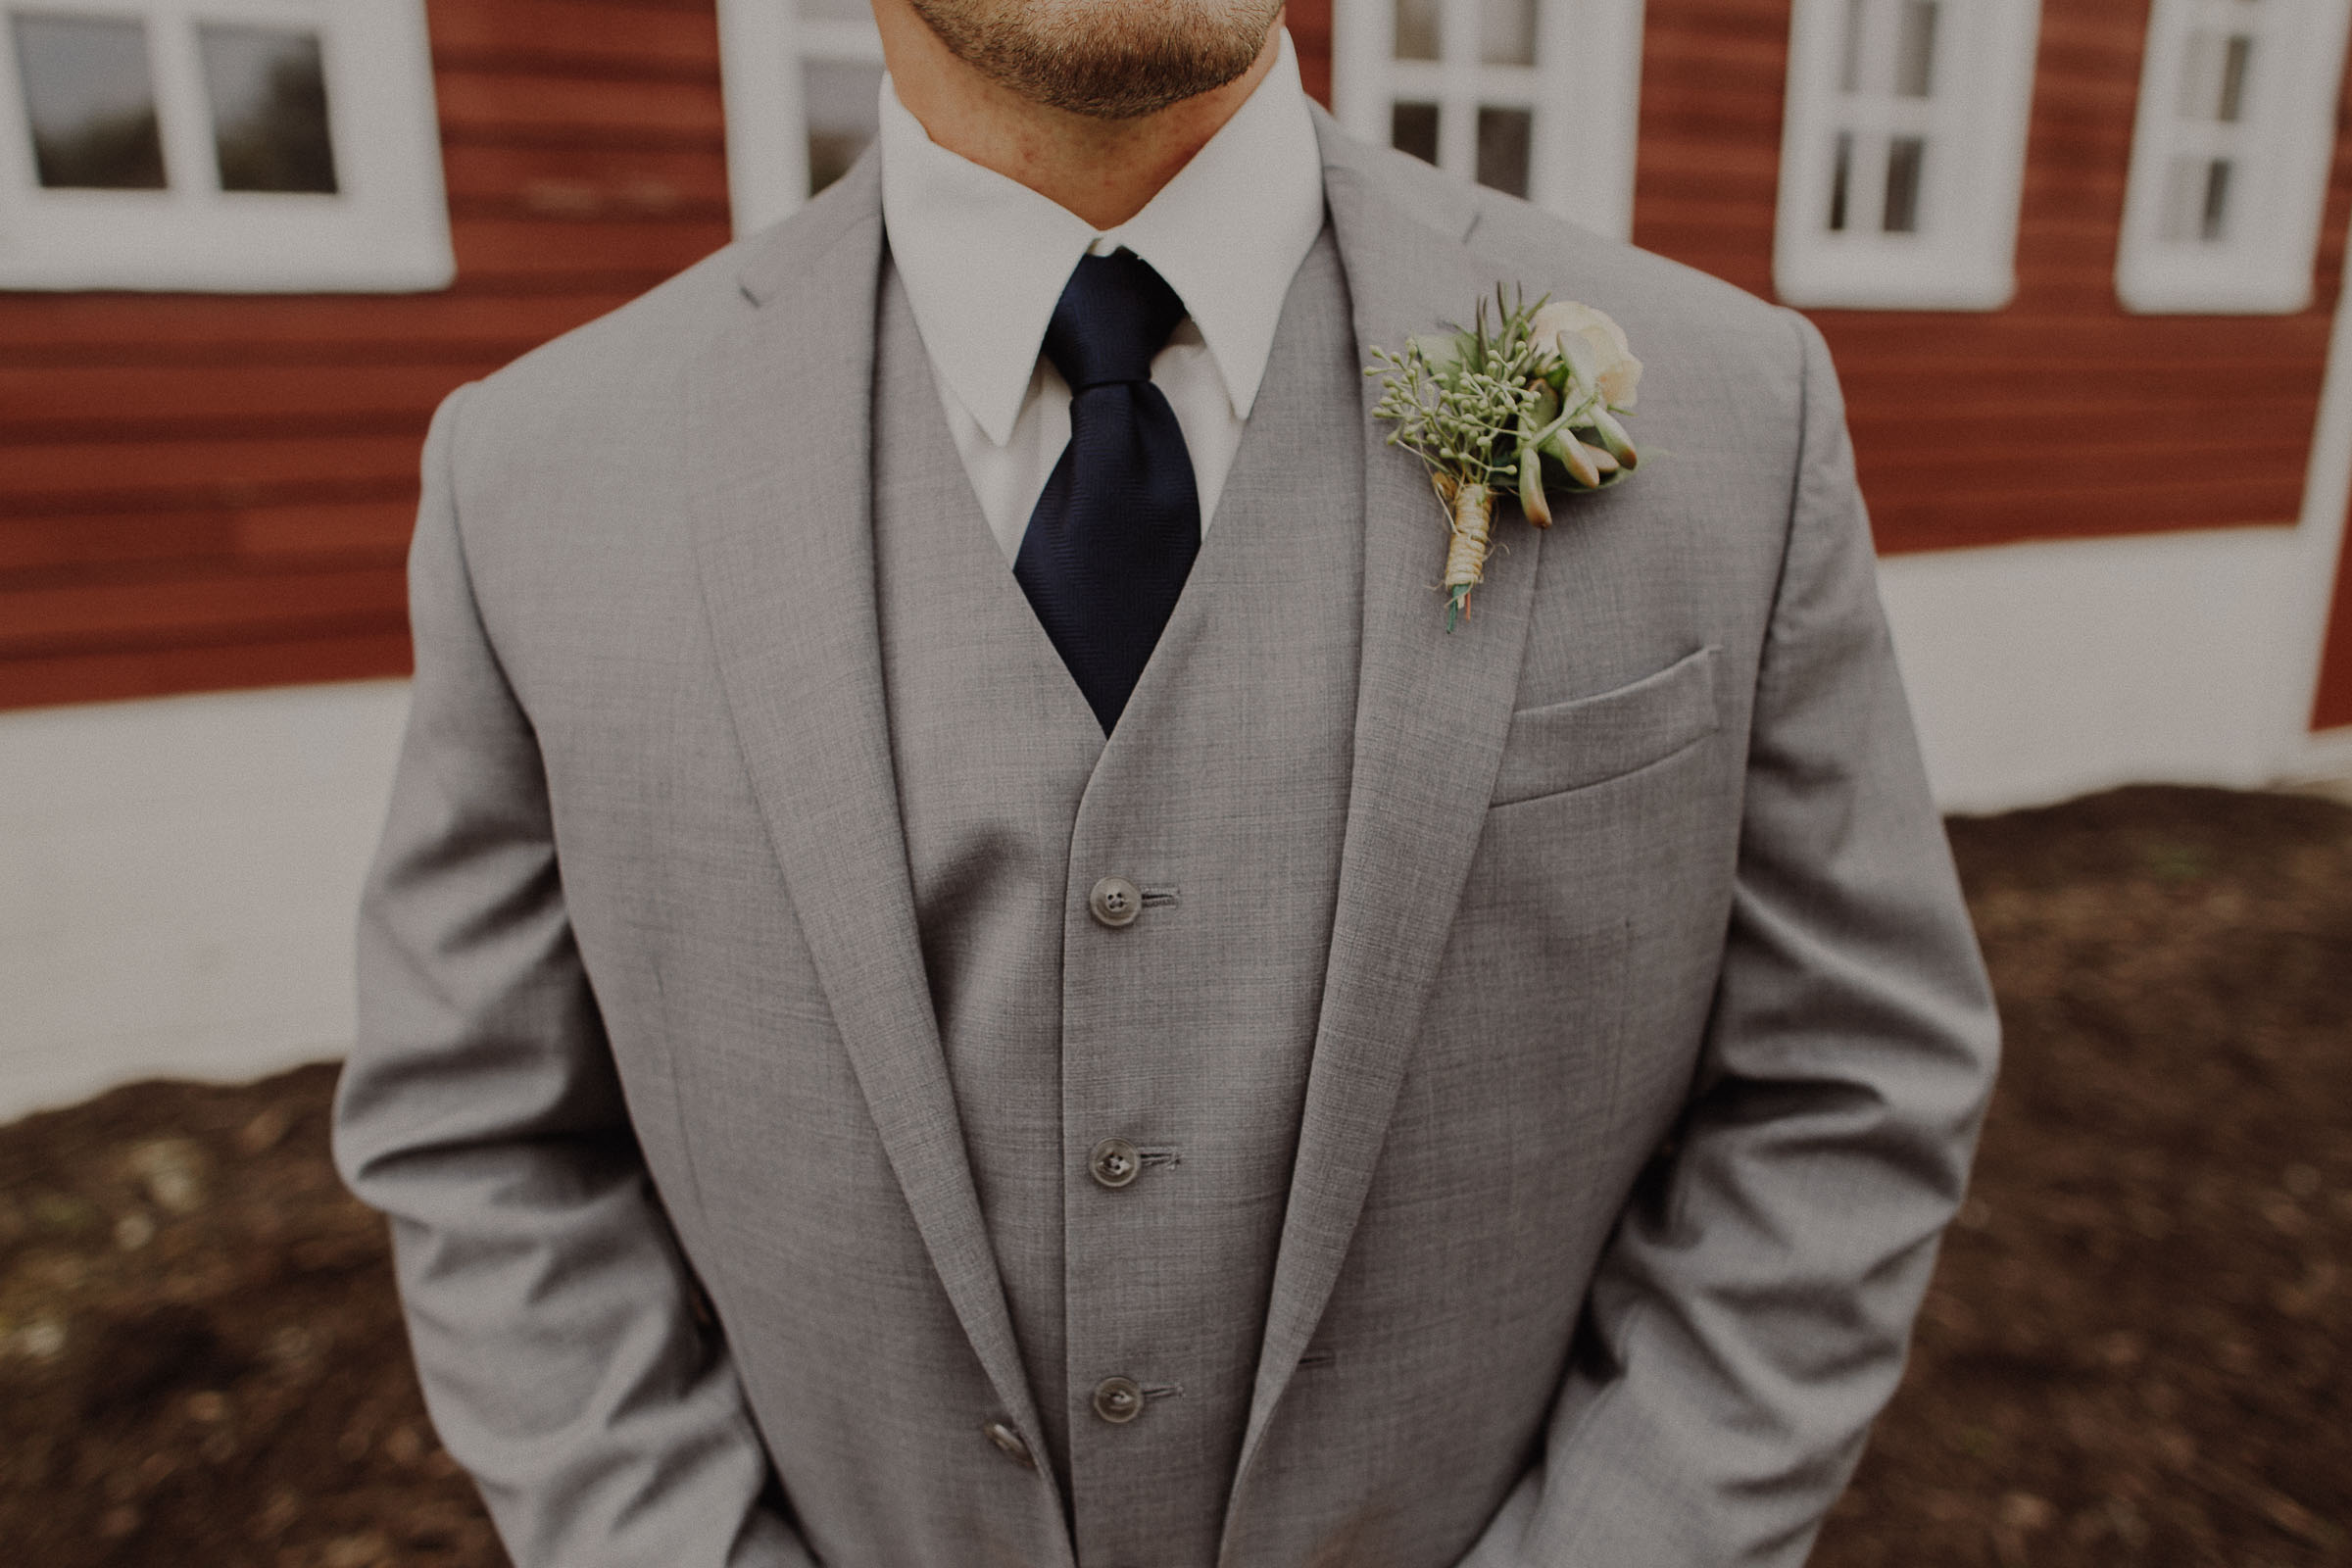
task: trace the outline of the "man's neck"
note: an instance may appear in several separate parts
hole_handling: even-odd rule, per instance
[[[1280,27],[1272,29],[1252,66],[1237,79],[1150,115],[1110,122],[1039,104],[993,81],[956,57],[905,0],[874,0],[886,60],[899,98],[936,144],[1039,192],[1101,230],[1113,228],[1137,215],[1243,105],[1278,59]]]

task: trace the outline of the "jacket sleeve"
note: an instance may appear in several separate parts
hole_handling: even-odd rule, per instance
[[[1734,903],[1701,1066],[1671,1152],[1639,1187],[1595,1274],[1578,1346],[1537,1463],[1505,1502],[1462,1568],[1796,1568],[1859,1457],[1868,1427],[1894,1390],[1941,1229],[1959,1202],[1996,1062],[1998,1024],[1940,825],[1931,802],[1876,589],[1875,563],[1834,372],[1818,332],[1791,312],[1801,358],[1801,442],[1780,582],[1759,663]]]
[[[337,1095],[336,1162],[356,1194],[390,1217],[400,1290],[427,1405],[447,1449],[474,1475],[516,1568],[804,1568],[811,1560],[785,1517],[722,1339],[696,1312],[696,1288],[641,1161],[594,999],[567,919],[543,768],[531,726],[505,678],[476,608],[459,526],[454,479],[464,389],[438,412],[425,447],[422,501],[409,567],[416,662],[413,703],[384,836],[364,894],[359,930],[359,1032]]]

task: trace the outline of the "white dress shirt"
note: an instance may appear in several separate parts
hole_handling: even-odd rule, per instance
[[[1152,362],[1152,376],[1174,410],[1193,463],[1203,530],[1214,511],[1263,374],[1288,287],[1324,222],[1320,153],[1287,30],[1275,66],[1235,115],[1139,214],[1103,232],[1048,198],[933,143],[885,76],[879,97],[882,199],[888,244],[933,368],[947,419],[984,513],[1008,564],[1015,559],[1032,511],[1068,440],[1070,392],[1040,351],[1062,287],[1082,255],[1127,248],[1153,267],[1182,299],[1190,316]]]

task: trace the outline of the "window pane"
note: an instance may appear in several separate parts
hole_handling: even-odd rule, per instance
[[[1481,107],[1478,114],[1476,178],[1481,184],[1522,197],[1527,194],[1532,131],[1532,112],[1522,109]]]
[[[1858,90],[1860,83],[1861,46],[1868,0],[1846,0],[1838,90],[1849,93]]]
[[[868,63],[811,60],[804,64],[804,84],[811,195],[822,190],[845,172],[878,133],[878,96],[883,67]]]
[[[1438,162],[1439,106],[1433,103],[1396,102],[1392,109],[1392,146],[1433,165]]]
[[[1394,57],[1402,60],[1436,60],[1440,58],[1440,0],[1396,0]]]
[[[1482,58],[1485,63],[1502,65],[1531,65],[1535,63],[1537,11],[1536,0],[1483,0],[1482,34]]]
[[[1830,206],[1826,227],[1833,232],[1843,232],[1847,225],[1847,214],[1852,157],[1852,134],[1839,131],[1835,140]]]
[[[2236,122],[2243,110],[2253,37],[2202,29],[2190,33],[2183,52],[2178,108],[2179,117],[2193,122]]]
[[[1924,99],[1932,94],[1936,24],[1938,17],[1938,0],[1904,0],[1895,65],[1895,91],[1898,96]]]
[[[1883,209],[1882,229],[1889,233],[1909,233],[1918,231],[1919,203],[1924,161],[1924,139],[1916,136],[1893,137],[1889,142],[1885,204]]]
[[[206,24],[199,29],[200,51],[211,111],[220,185],[224,191],[334,193],[338,189],[329,131],[319,40],[316,33],[274,28]]]
[[[2195,156],[2175,156],[2167,168],[2158,232],[2164,240],[2172,242],[2193,241],[2202,237],[2203,211],[2208,180],[2207,159]]]
[[[2245,35],[2234,35],[2229,38],[2224,58],[2218,108],[2216,118],[2223,122],[2235,122],[2240,119],[2252,39]]]
[[[2220,241],[2226,237],[2228,204],[2232,167],[2230,160],[2215,159],[2208,164],[2201,214],[2199,238],[2209,242]]]
[[[40,184],[53,188],[162,189],[167,184],[143,25],[139,21],[32,14],[14,18],[15,43]]]
[[[2228,238],[2232,161],[2192,155],[2175,157],[2168,170],[2159,228],[2163,240],[2183,243],[2223,241]]]

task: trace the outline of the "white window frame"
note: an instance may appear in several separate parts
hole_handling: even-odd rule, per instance
[[[734,232],[739,238],[786,217],[807,200],[809,177],[804,67],[814,60],[881,66],[883,58],[878,30],[870,19],[803,17],[791,0],[717,0],[729,189]]]
[[[2311,304],[2315,262],[2336,131],[2335,107],[2346,38],[2348,0],[2154,0],[2143,62],[2116,276],[2118,299],[2132,312],[2154,314],[2292,314]],[[2227,124],[2181,115],[2192,37],[2201,29],[2253,31],[2238,122]],[[2217,242],[2166,237],[2167,186],[2176,158],[2230,156],[2229,233]]]
[[[1440,0],[1440,61],[1395,60],[1396,0],[1334,0],[1334,100],[1337,120],[1352,135],[1385,146],[1391,141],[1393,109],[1397,102],[1434,102],[1440,106],[1439,167],[1467,180],[1476,175],[1476,111],[1482,106],[1525,109],[1533,113],[1528,197],[1539,205],[1612,238],[1628,238],[1632,225],[1643,22],[1642,0],[1538,0],[1535,66],[1488,65],[1481,61],[1482,0]]]
[[[226,292],[403,292],[445,288],[454,274],[430,64],[421,0],[0,0],[0,288],[29,290],[135,289]],[[163,190],[53,189],[39,185],[16,49],[14,17],[21,12],[143,22],[168,182]],[[336,193],[221,191],[195,33],[201,23],[298,28],[319,36],[337,189]]]
[[[1899,0],[1870,0],[1859,43],[1860,92],[1842,88],[1848,47],[1849,0],[1795,0],[1791,25],[1775,229],[1774,283],[1782,300],[1797,306],[1991,312],[2015,295],[2015,250],[2038,29],[2039,0],[1940,0],[1934,42],[1931,94],[1919,100],[1869,91],[1872,83],[1891,81]],[[1884,189],[1886,137],[1911,130],[1927,137],[1916,231],[1886,234],[1875,227]],[[1847,187],[1871,224],[1829,229],[1838,137],[1853,132],[1859,152]]]

